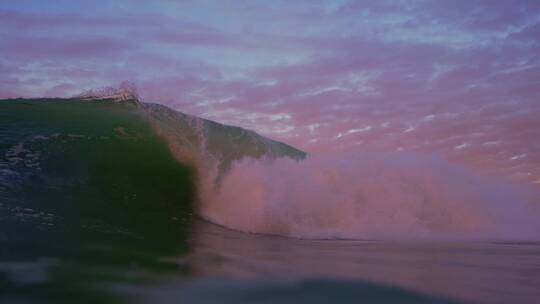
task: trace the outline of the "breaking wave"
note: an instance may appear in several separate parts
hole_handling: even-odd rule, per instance
[[[102,201],[104,206],[112,206],[121,200],[127,206],[153,206],[149,197],[158,196],[160,201],[172,206],[194,200],[194,209],[203,219],[240,231],[300,238],[472,240],[540,240],[540,206],[538,189],[479,174],[474,170],[446,160],[436,155],[405,153],[381,153],[361,151],[324,156],[309,155],[284,143],[271,140],[251,131],[206,120],[174,111],[164,106],[137,102],[123,95],[119,100],[83,98],[57,101],[15,101],[4,103],[0,168],[0,195],[5,202],[35,200],[32,206],[41,206],[45,194],[51,197],[50,202],[65,200],[80,202],[91,200],[93,206]],[[177,209],[179,219],[191,217],[190,208]],[[145,210],[136,210],[136,214],[151,222]],[[170,165],[170,161],[189,166],[190,170]],[[34,194],[20,191],[16,189],[36,189]],[[195,184],[196,194],[191,198],[191,184]],[[20,138],[35,138],[23,143]],[[184,201],[175,203],[176,197]]]

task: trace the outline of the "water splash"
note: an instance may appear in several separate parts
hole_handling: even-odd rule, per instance
[[[203,217],[217,224],[246,232],[270,234],[301,238],[392,239],[466,240],[521,240],[540,239],[539,210],[533,201],[539,197],[534,190],[491,178],[476,175],[473,171],[431,155],[411,154],[374,154],[357,152],[323,157],[310,157],[302,162],[283,158],[262,160],[244,159],[234,166],[217,189],[208,186],[201,188],[205,193],[205,199],[201,204],[200,212]]]

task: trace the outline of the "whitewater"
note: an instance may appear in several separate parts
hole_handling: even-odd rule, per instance
[[[272,160],[243,160],[236,163],[215,192],[209,191],[211,197],[204,200],[200,209],[203,217],[217,224],[247,232],[282,235],[299,238],[343,239],[464,240],[522,240],[537,240],[539,230],[537,197],[533,189],[506,184],[502,181],[480,177],[465,168],[450,163],[434,156],[399,154],[379,155],[357,152],[352,155],[342,155],[323,157],[313,156],[301,162],[286,159]]]

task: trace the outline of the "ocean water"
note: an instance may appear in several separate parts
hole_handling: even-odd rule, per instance
[[[359,303],[537,303],[540,296],[540,256],[537,191],[486,178],[436,157],[419,155],[379,156],[364,154],[343,155],[322,159],[240,128],[228,126],[179,113],[162,106],[129,102],[45,99],[0,101],[0,303]]]

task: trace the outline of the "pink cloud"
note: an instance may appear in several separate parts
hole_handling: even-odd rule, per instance
[[[11,37],[5,37],[0,47],[0,51],[6,60],[24,62],[42,60],[63,60],[76,58],[83,59],[110,57],[118,56],[136,46],[132,41],[101,36],[97,36],[73,39],[62,39],[54,37],[34,36],[13,36]]]
[[[131,28],[136,27],[152,27],[156,26],[156,21],[163,20],[155,16],[145,15],[134,17],[136,16],[87,16],[80,14],[36,14],[24,13],[13,11],[0,10],[0,24],[5,28],[9,28],[19,30],[31,30],[56,29],[85,29],[89,27],[94,28],[114,28],[127,27]]]
[[[31,92],[35,94],[68,94],[77,87],[84,88],[130,80],[137,82],[142,96],[146,101],[166,104],[178,110],[249,128],[315,153],[361,148],[370,149],[434,151],[454,160],[491,170],[502,167],[510,174],[531,172],[530,180],[540,179],[540,172],[534,155],[540,154],[535,140],[537,125],[540,68],[537,1],[494,1],[488,5],[478,1],[409,2],[398,7],[391,1],[351,1],[340,6],[317,3],[279,3],[260,5],[236,3],[231,7],[219,6],[225,18],[218,18],[204,4],[178,4],[154,19],[149,12],[124,13],[89,16],[82,13],[38,14],[0,12],[4,38],[0,46],[2,80],[2,96],[8,97]],[[31,84],[32,78],[46,78],[49,88]],[[184,12],[194,8],[197,19]],[[528,156],[510,159],[523,154]]]

